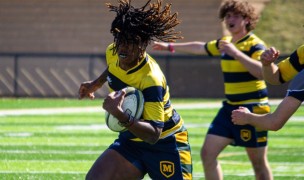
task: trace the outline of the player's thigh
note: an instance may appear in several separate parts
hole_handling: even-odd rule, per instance
[[[223,149],[232,142],[232,139],[216,135],[211,134],[207,134],[201,151],[201,156],[203,157],[216,158]]]
[[[137,179],[141,179],[143,176],[139,169],[138,169],[116,151],[111,149],[107,149],[95,162],[89,171],[87,175],[86,179],[98,179],[107,180],[124,179],[128,180]]]
[[[267,146],[263,147],[251,148],[246,148],[246,152],[247,152],[249,158],[253,165],[257,165],[266,163],[267,159]]]

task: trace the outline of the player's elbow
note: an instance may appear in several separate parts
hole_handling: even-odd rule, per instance
[[[145,139],[145,143],[146,142],[152,145],[157,143],[159,139],[160,136],[158,135],[159,136],[154,135],[156,136],[151,136]]]
[[[156,144],[160,138],[160,137],[162,130],[158,128],[155,128],[155,129],[154,133],[145,138],[145,142],[146,142],[153,145],[154,144]]]
[[[280,123],[273,123],[270,129],[272,131],[277,131],[281,129],[282,129],[282,128],[284,124]]]
[[[145,140],[146,142],[152,145],[156,144],[158,142],[159,138],[149,138]]]

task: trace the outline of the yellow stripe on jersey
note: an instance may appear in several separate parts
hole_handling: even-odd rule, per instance
[[[266,98],[251,99],[242,101],[234,102],[228,100],[228,102],[227,100],[228,104],[235,105],[252,104],[261,103],[268,103],[268,97],[264,97]]]
[[[188,132],[186,131],[181,131],[183,132],[176,133],[175,137],[177,142],[184,143],[189,143],[187,141],[188,137],[187,139],[188,135]]]
[[[251,55],[251,58],[256,60],[260,60],[261,56],[265,50],[259,50],[255,52]]]
[[[263,142],[267,142],[267,137],[265,136],[263,137],[261,137],[257,139],[258,144],[259,143]]]
[[[288,58],[284,60],[279,63],[278,65],[280,72],[281,75],[283,80],[285,81],[283,82],[287,82],[293,79],[298,73],[298,71],[291,65],[289,59],[291,58]]]
[[[227,94],[239,94],[251,92],[257,91],[257,90],[266,88],[266,85],[263,80],[259,80],[257,81],[240,82],[236,83],[225,83],[226,93]],[[237,89],[236,87],[237,85]]]
[[[222,71],[225,72],[248,72],[248,71],[239,61],[235,61],[231,62],[231,60],[222,60],[221,63]]]
[[[280,72],[281,77],[285,83],[291,80],[303,69],[304,65],[304,45],[301,45],[298,49],[287,58],[284,60],[278,63],[278,65]]]
[[[184,164],[191,164],[192,160],[191,162],[191,155],[190,151],[185,151],[181,150],[180,152],[179,150],[179,153],[181,157],[181,163]]]
[[[164,122],[164,108],[157,108],[164,105],[163,104],[162,102],[145,102],[144,104],[144,108],[146,109],[150,109],[150,111],[144,111],[143,113],[143,117],[151,117],[148,119],[152,120],[156,120],[159,121]],[[151,119],[152,118],[154,119]]]
[[[270,106],[267,104],[263,105],[261,105],[253,106],[253,108],[252,112],[258,114],[263,114],[271,112],[270,111]]]
[[[211,41],[205,44],[205,48],[207,53],[211,56],[217,56],[221,55],[220,51],[218,49],[218,42],[219,44],[218,40],[214,40],[212,41]]]

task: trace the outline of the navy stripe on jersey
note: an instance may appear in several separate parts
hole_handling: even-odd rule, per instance
[[[165,105],[164,104],[164,109],[170,108],[171,106],[171,101],[169,99]]]
[[[228,99],[233,102],[242,101],[244,101],[250,99],[259,99],[264,98],[268,96],[268,92],[266,88],[265,89],[253,92],[248,93],[238,94],[228,95],[226,94],[227,99]]]
[[[153,121],[148,121],[152,126],[157,127],[163,128],[165,125],[165,123],[164,122],[156,121],[155,121],[151,120]],[[167,123],[167,122],[166,121],[166,123]],[[175,125],[175,124],[174,123],[174,125]],[[171,128],[172,128],[172,127],[171,126]]]
[[[135,72],[143,67],[148,61],[148,56],[146,56],[146,57],[143,61],[143,63],[142,61],[140,65],[139,65],[134,69],[129,71],[127,74],[130,74]]]
[[[216,42],[216,46],[218,50],[219,48],[219,44],[220,40],[219,38]],[[207,43],[206,42],[206,44],[207,44]]]
[[[231,56],[229,56],[229,55],[225,53],[226,54],[222,54],[222,59],[225,60],[235,60],[235,58]]]
[[[266,47],[262,44],[257,44],[253,46],[252,46],[249,51],[247,55],[251,57],[254,52],[261,50],[266,50]]]
[[[164,123],[164,126],[163,131],[164,131],[168,130],[172,128],[177,124],[179,123],[180,119],[181,118],[179,114],[174,110],[173,114],[170,118],[170,120]]]
[[[114,90],[114,91],[118,91],[128,86],[129,85],[125,83],[115,76],[109,72],[108,71],[108,75],[107,80],[110,88]]]
[[[280,71],[279,72],[279,80],[281,84],[285,83],[285,82]]]
[[[288,92],[287,96],[291,96],[297,99],[298,99],[298,100],[303,102],[304,100],[304,90],[300,90],[302,91],[288,91]]]
[[[265,50],[267,48],[262,44],[255,44],[257,45],[252,46],[249,51],[242,51],[243,53],[250,57],[252,57],[252,54],[257,51],[261,50]],[[223,60],[235,60],[235,58],[231,56],[227,55],[229,54],[224,54],[222,57]]]
[[[248,72],[231,73],[226,73],[228,72],[224,73],[223,72],[224,77],[224,81],[228,83],[241,82],[246,82],[254,80],[257,80],[257,78],[252,75]]]
[[[163,100],[163,98],[166,93],[166,89],[162,88],[164,87],[158,86],[151,86],[153,87],[149,87],[143,90],[142,92],[144,96],[145,102],[162,102]]]
[[[301,65],[299,61],[299,57],[298,56],[297,51],[293,52],[290,56],[290,62],[295,69],[299,72],[303,69],[304,69],[304,65]]]

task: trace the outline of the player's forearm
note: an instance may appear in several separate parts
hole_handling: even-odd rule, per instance
[[[103,84],[107,81],[107,79],[108,73],[107,68],[99,77],[92,82],[92,84],[94,88],[95,91],[100,88],[101,88]]]
[[[241,51],[237,51],[234,55],[234,58],[240,61],[252,75],[259,79],[263,79],[262,68],[262,64],[258,61],[254,59],[253,59],[242,52]]]
[[[141,120],[135,120],[133,125],[129,127],[128,126],[128,130],[134,134],[137,137],[146,142],[150,144],[154,144],[158,141],[162,130],[159,128],[153,126],[149,123],[145,121]]]
[[[271,84],[276,85],[280,85],[281,83],[279,79],[279,70],[277,66],[273,63],[269,64],[271,65],[263,65],[262,68],[263,76],[265,80],[266,81]]]
[[[257,114],[251,113],[247,115],[249,116],[247,120],[248,120],[248,124],[249,124],[259,129],[266,130],[270,130],[275,131],[281,128],[282,126],[277,125],[275,121],[273,120],[275,119],[273,114]]]
[[[202,42],[197,41],[193,42],[177,43],[170,43],[172,49],[174,49],[174,51],[179,52],[193,54],[206,54],[205,47],[204,49],[205,43],[206,42]]]

